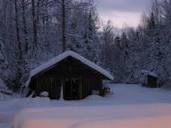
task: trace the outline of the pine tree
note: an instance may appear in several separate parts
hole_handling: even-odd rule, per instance
[[[110,21],[109,20],[106,26],[104,26],[102,36],[102,45],[101,49],[102,47],[101,51],[102,49],[101,57],[101,61],[104,67],[108,68],[109,69],[107,70],[112,69],[112,65],[113,61],[112,59],[113,47],[111,47],[114,43],[114,39],[113,26],[112,26]]]

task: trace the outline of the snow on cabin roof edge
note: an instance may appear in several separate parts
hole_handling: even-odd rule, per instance
[[[109,79],[112,80],[114,79],[112,75],[107,71],[93,62],[92,62],[89,60],[85,58],[77,53],[70,50],[66,51],[53,58],[47,62],[39,66],[31,71],[30,74],[29,80],[26,83],[26,85],[28,85],[32,77],[46,69],[50,67],[51,66],[52,66],[61,61],[69,56],[70,56],[80,61],[84,64],[97,71],[105,76]]]

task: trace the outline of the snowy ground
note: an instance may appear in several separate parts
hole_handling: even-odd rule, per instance
[[[84,100],[78,101],[51,101],[47,99],[42,99],[38,98],[34,99],[13,99],[6,101],[0,101],[0,128],[11,128],[12,125],[15,128],[54,128],[58,127],[63,128],[171,128],[171,91],[167,91],[160,89],[152,89],[144,88],[140,86],[136,85],[128,85],[114,84],[116,85],[111,85],[114,95],[103,98],[98,96],[90,96]]]

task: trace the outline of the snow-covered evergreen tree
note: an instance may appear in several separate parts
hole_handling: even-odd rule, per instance
[[[109,70],[113,71],[112,70],[113,64],[114,62],[112,61],[114,61],[112,57],[112,54],[114,50],[113,51],[114,39],[115,37],[113,31],[113,26],[112,26],[110,21],[108,21],[108,23],[104,26],[102,35],[101,40],[101,62],[103,66]]]

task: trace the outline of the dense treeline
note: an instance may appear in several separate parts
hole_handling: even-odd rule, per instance
[[[64,51],[70,49],[75,51],[106,68],[108,70],[112,72],[115,77],[115,82],[121,82],[136,83],[140,82],[140,76],[141,70],[146,70],[151,71],[159,75],[162,80],[168,79],[171,75],[171,10],[171,0],[158,1],[154,0],[154,1],[149,13],[143,15],[141,25],[135,29],[127,27],[121,35],[116,35],[113,31],[113,27],[109,21],[104,27],[102,31],[99,31],[99,22],[93,0],[0,0],[0,72],[0,76],[14,91],[18,91],[23,86],[29,75],[29,71],[44,62]]]
[[[37,66],[64,51],[68,49],[71,49],[94,61],[97,61],[97,56],[96,52],[98,48],[97,44],[98,44],[97,24],[98,20],[95,9],[93,0],[27,0],[0,0],[0,65],[0,70],[1,78],[11,87],[16,91],[24,84],[28,77],[30,69],[31,69]]]
[[[148,14],[144,14],[142,18],[141,25],[137,29],[129,28],[125,29],[121,36],[116,36],[112,31],[112,27],[109,22],[104,28],[102,41],[104,46],[102,50],[102,54],[103,58],[102,61],[105,67],[108,67],[113,73],[115,77],[115,82],[121,82],[136,83],[140,81],[141,74],[141,70],[147,70],[153,72],[159,76],[161,81],[163,81],[170,78],[171,74],[171,10],[171,0],[167,0],[161,1],[154,0],[151,8]]]

